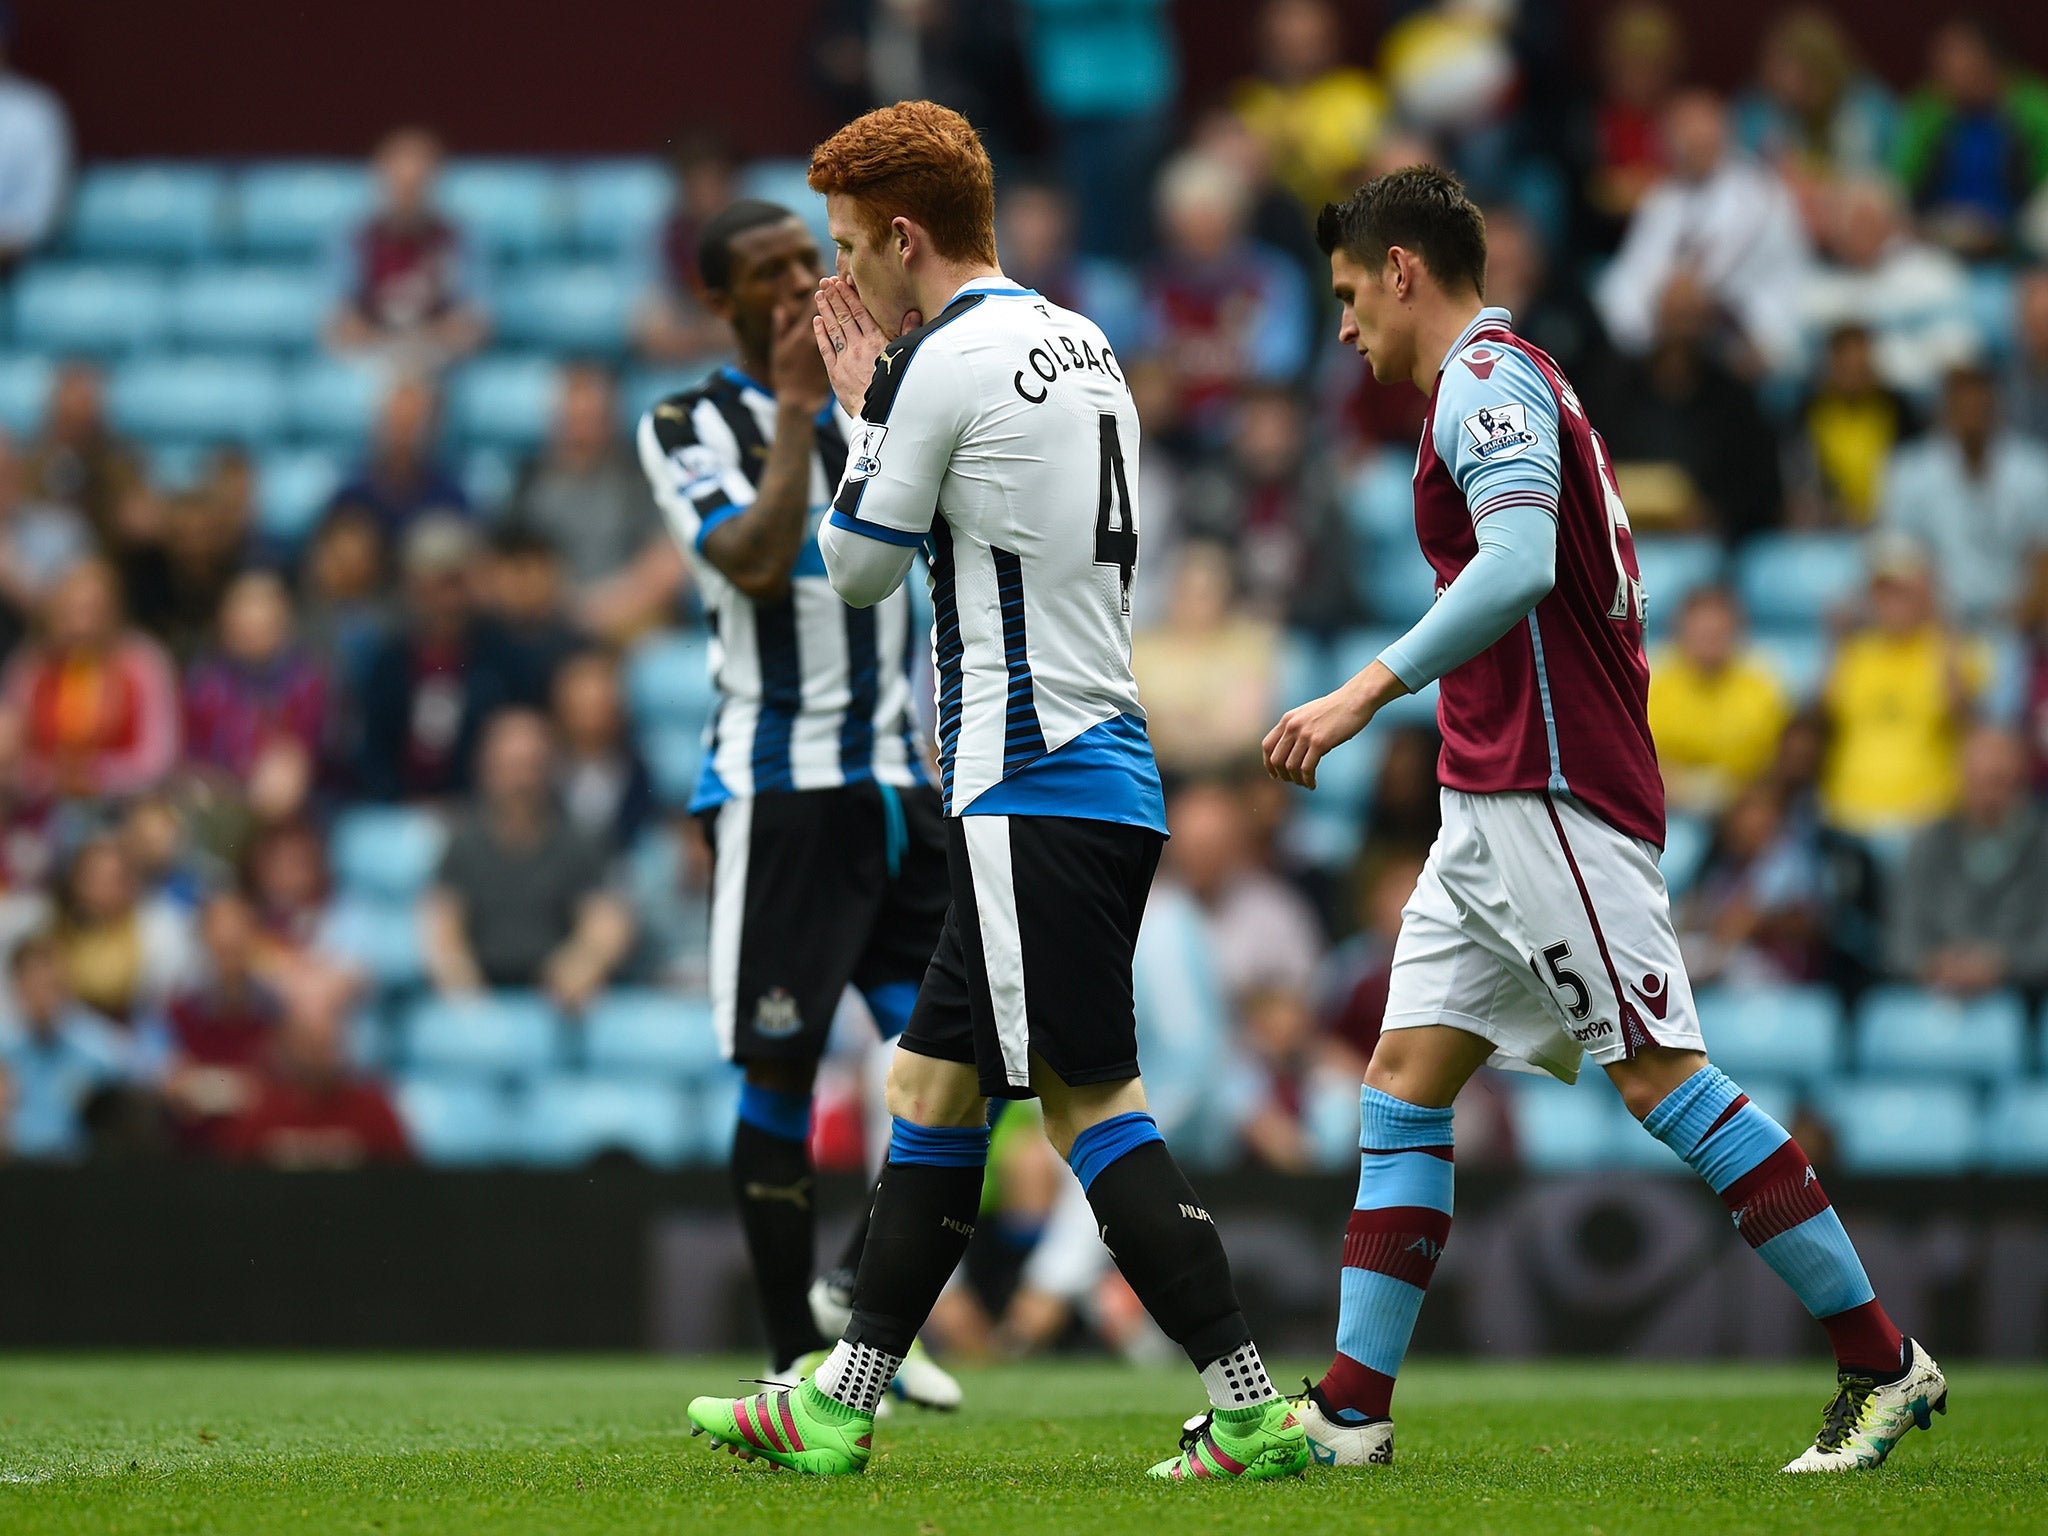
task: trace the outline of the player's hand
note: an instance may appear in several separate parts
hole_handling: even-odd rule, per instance
[[[1387,700],[1409,691],[1383,662],[1374,661],[1368,668],[1334,692],[1289,710],[1263,741],[1263,756],[1269,776],[1313,790],[1316,786],[1316,768],[1324,756],[1359,733]]]
[[[812,327],[817,349],[826,367],[834,394],[848,414],[857,417],[872,377],[876,361],[890,339],[865,306],[851,281],[834,275],[825,277],[820,284]],[[904,315],[898,334],[905,333],[923,322],[920,312],[913,309]]]
[[[776,306],[771,321],[770,384],[779,403],[788,403],[810,415],[823,408],[833,395],[832,384],[817,347],[806,309],[801,303]]]

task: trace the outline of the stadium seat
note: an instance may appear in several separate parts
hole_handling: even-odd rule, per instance
[[[199,348],[248,346],[302,348],[316,344],[328,302],[327,283],[319,271],[302,267],[212,265],[198,268],[173,281],[169,293],[170,326],[179,340]]]
[[[1958,1174],[1975,1163],[1980,1145],[1976,1094],[1954,1084],[1905,1079],[1865,1080],[1839,1082],[1821,1093],[1821,1106],[1834,1133],[1838,1157],[1844,1169],[1851,1174]]]
[[[1503,1075],[1512,1095],[1516,1142],[1524,1166],[1537,1173],[1578,1172],[1605,1168],[1620,1149],[1619,1130],[1613,1115],[1627,1113],[1610,1089],[1583,1080],[1572,1088],[1550,1078],[1519,1073]]]
[[[825,199],[808,186],[808,161],[799,159],[757,160],[744,167],[739,176],[739,193],[742,197],[757,198],[790,208],[813,230],[822,252],[830,252],[832,248]]]
[[[317,447],[274,450],[262,456],[258,463],[258,507],[261,530],[268,538],[288,544],[296,543],[307,535],[323,513],[342,477],[344,466],[341,457],[333,451]]]
[[[369,170],[358,162],[277,162],[251,167],[238,178],[237,231],[240,245],[249,252],[268,257],[308,256],[325,253],[368,215],[376,193]]]
[[[177,493],[193,490],[199,485],[217,448],[214,444],[205,442],[160,440],[150,444],[146,458],[150,482],[160,490]]]
[[[1720,579],[1725,559],[1721,545],[1711,537],[1644,535],[1634,539],[1639,567],[1645,590],[1650,633],[1657,638],[1669,633],[1687,593]]]
[[[502,1088],[488,1081],[458,1076],[427,1075],[405,1077],[397,1086],[397,1108],[416,1153],[427,1163],[445,1165],[474,1165],[505,1161],[515,1146],[516,1123]]]
[[[701,633],[671,629],[643,641],[631,652],[627,664],[628,699],[635,719],[644,727],[671,725],[700,726],[714,705],[717,696],[709,675],[709,643]]]
[[[1860,539],[1848,534],[1806,533],[1765,533],[1747,542],[1737,560],[1736,587],[1753,623],[1764,629],[1808,629],[1820,626],[1830,612],[1848,600],[1864,582],[1867,573]]]
[[[1389,448],[1366,456],[1344,494],[1348,520],[1355,539],[1375,547],[1415,541],[1415,528],[1413,506],[1413,454]]]
[[[1993,359],[2002,359],[2010,352],[2016,329],[2015,300],[2015,283],[2012,270],[1990,263],[1981,263],[1967,267],[1968,280],[1967,307],[1979,341]]]
[[[635,430],[641,416],[665,397],[699,385],[724,360],[714,360],[684,367],[637,369],[627,374],[621,381],[619,396],[623,423],[628,431]]]
[[[547,253],[562,242],[564,212],[560,179],[554,169],[540,162],[473,160],[455,162],[442,174],[440,204],[478,249],[497,256],[530,257]]]
[[[584,250],[633,256],[648,244],[669,214],[675,198],[669,173],[655,160],[597,160],[572,168],[565,176],[569,221],[575,243]]]
[[[36,354],[8,352],[0,355],[0,428],[17,437],[25,437],[35,432],[43,422],[56,369],[48,358]]]
[[[84,266],[39,264],[28,267],[15,279],[13,297],[13,339],[18,346],[58,353],[118,353],[153,346],[163,338],[168,325],[168,305],[164,282],[152,268],[132,266]]]
[[[425,965],[420,936],[420,918],[415,902],[396,902],[344,895],[333,904],[323,923],[321,946],[370,976],[381,988],[396,989],[413,986],[425,979]]]
[[[79,178],[67,230],[70,246],[89,257],[197,258],[218,247],[223,234],[224,180],[219,170],[205,164],[90,165]]]
[[[116,429],[145,439],[178,439],[261,444],[278,433],[285,420],[282,378],[276,365],[261,358],[224,356],[145,357],[125,363],[114,373],[108,395],[109,414]]]
[[[1758,635],[1752,638],[1750,649],[1756,658],[1771,672],[1795,704],[1810,702],[1818,697],[1824,685],[1832,651],[1832,644],[1825,631],[1817,630]]]
[[[1277,702],[1283,708],[1289,708],[1327,693],[1331,660],[1323,643],[1312,635],[1296,630],[1289,630],[1282,637],[1277,680]]]
[[[1671,896],[1675,899],[1685,894],[1700,874],[1711,845],[1712,825],[1704,818],[1673,812],[1667,816],[1665,844],[1659,859],[1659,866]]]
[[[508,344],[565,352],[613,354],[626,349],[631,312],[637,296],[635,283],[628,272],[615,264],[587,263],[533,265],[500,285],[494,296],[493,308],[500,337]]]
[[[1857,1022],[1857,1065],[1864,1073],[1913,1075],[1924,1078],[1967,1077],[1994,1080],[2022,1073],[2025,1063],[2026,1013],[2020,997],[2009,993],[1990,994],[1967,1002],[1909,987],[1889,986],[1873,990],[1861,1001]]]
[[[2011,1085],[1995,1092],[1985,1124],[1984,1160],[1988,1167],[2007,1172],[2048,1172],[2048,1082],[2036,1081]]]
[[[1842,1067],[1842,1007],[1833,992],[1818,986],[1707,987],[1698,996],[1701,1027],[1710,1057],[1741,1084],[1751,1076],[1774,1076],[1812,1083],[1827,1077]]]
[[[545,1166],[574,1166],[606,1153],[626,1152],[659,1167],[681,1162],[693,1138],[686,1123],[686,1098],[674,1085],[642,1078],[551,1076],[535,1082],[527,1095],[520,1128],[521,1152],[526,1160]]]
[[[547,435],[559,390],[559,369],[555,358],[541,355],[500,355],[472,361],[457,374],[449,395],[449,421],[469,442],[525,449],[538,445]]]
[[[509,501],[517,483],[518,469],[516,461],[501,448],[473,448],[464,454],[458,467],[458,476],[473,510],[487,518],[494,518],[502,512]]]
[[[722,1163],[729,1157],[737,1114],[741,1075],[737,1068],[720,1062],[707,1081],[686,1097],[685,1124],[690,1143],[689,1156],[699,1162]]]
[[[360,453],[389,383],[387,372],[375,363],[312,355],[291,366],[286,379],[287,420],[295,434],[346,446],[350,453]]]
[[[441,1070],[526,1076],[555,1069],[562,1057],[561,1026],[553,1007],[537,993],[499,992],[468,998],[427,997],[416,1003],[405,1018],[403,1059],[414,1070]]]
[[[666,724],[639,732],[638,740],[643,756],[647,762],[657,798],[666,806],[685,807],[693,797],[700,776],[704,753],[702,729]]]
[[[625,1075],[638,1072],[677,1077],[696,1077],[707,1073],[722,1060],[707,999],[650,989],[624,989],[607,992],[593,1002],[584,1021],[585,1060],[592,1071]]]
[[[407,901],[420,894],[434,874],[446,842],[445,824],[431,812],[403,807],[365,806],[346,811],[337,819],[331,840],[331,861],[343,890],[385,901]]]
[[[1413,542],[1361,547],[1355,554],[1359,564],[1360,585],[1374,621],[1403,630],[1427,612],[1435,597],[1436,575]]]

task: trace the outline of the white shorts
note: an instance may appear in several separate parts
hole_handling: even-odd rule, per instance
[[[1443,789],[1441,831],[1404,913],[1393,957],[1385,1030],[1441,1023],[1479,1035],[1497,1047],[1490,1064],[1575,1081],[1583,1055],[1606,1067],[1652,1045],[1705,1049],[1653,845],[1620,832],[1568,796],[1526,792],[1475,794]]]

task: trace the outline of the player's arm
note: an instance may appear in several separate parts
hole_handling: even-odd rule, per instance
[[[1333,693],[1288,712],[1263,743],[1268,771],[1276,777],[1314,789],[1316,765],[1327,752],[1357,734],[1390,699],[1416,691],[1489,648],[1529,614],[1554,586],[1561,471],[1557,402],[1539,373],[1517,353],[1498,356],[1484,381],[1455,361],[1439,386],[1436,447],[1463,491],[1475,522],[1477,552],[1422,619],[1359,674]],[[1516,425],[1496,443],[1496,425],[1508,420],[1511,407]]]
[[[878,356],[844,476],[819,540],[828,575],[841,598],[855,607],[871,606],[901,585],[934,521],[940,488],[973,408],[974,382],[962,358],[949,347],[930,345],[910,348],[894,342]]]
[[[751,600],[777,601],[788,594],[792,572],[808,530],[815,418],[831,399],[830,387],[814,342],[807,311],[791,306],[775,312],[769,377],[778,404],[774,432],[757,492],[745,510],[706,529],[698,543],[705,557]]]
[[[689,409],[665,400],[642,417],[635,444],[656,505],[676,544],[703,552],[705,539],[715,534],[723,524],[744,514],[755,500],[754,488],[729,454],[699,439]]]

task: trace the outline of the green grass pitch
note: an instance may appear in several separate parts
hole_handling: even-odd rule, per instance
[[[864,1478],[819,1481],[736,1461],[679,1428],[688,1395],[732,1389],[751,1363],[602,1358],[0,1357],[0,1531],[10,1536],[185,1532],[610,1532],[943,1536],[1144,1531],[1154,1536],[1213,1531],[1543,1533],[1601,1536],[1663,1532],[2048,1532],[2048,1371],[1960,1367],[1952,1373],[1952,1410],[1931,1435],[1913,1434],[1878,1474],[1789,1480],[1774,1471],[1815,1429],[1829,1377],[1825,1367],[1664,1366],[1588,1363],[1504,1366],[1415,1361],[1402,1380],[1398,1465],[1253,1486],[1149,1486],[1142,1468],[1172,1449],[1179,1418],[1201,1407],[1193,1374],[1086,1364],[1033,1365],[964,1373],[969,1405],[956,1416],[899,1413],[878,1428],[878,1457]]]

